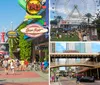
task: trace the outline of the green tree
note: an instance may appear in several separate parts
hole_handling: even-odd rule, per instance
[[[100,18],[99,17],[91,23],[95,24],[93,25],[96,25],[98,36],[100,36]],[[100,40],[100,37],[97,38]]]
[[[18,38],[17,37],[15,38],[9,38],[8,41],[9,45],[9,49],[10,57],[13,58],[14,58],[14,56],[13,52],[17,51],[18,43]]]
[[[57,21],[58,24],[60,21],[60,20],[64,19],[60,16],[57,16],[55,20]]]
[[[57,25],[57,20],[52,20],[51,19],[50,24],[55,25]]]
[[[27,22],[23,22],[18,28],[17,31],[19,35],[19,41],[20,55],[20,59],[23,59],[21,60],[25,59],[29,60],[31,55],[31,49],[32,41],[28,41],[24,39],[24,35],[20,30],[25,27],[27,26]]]
[[[60,16],[57,16],[55,19],[50,21],[50,24],[54,25],[58,25],[56,24],[60,22],[60,20],[64,19]]]
[[[89,13],[85,14],[86,18],[87,16],[88,23],[89,25],[90,21],[91,17],[92,19],[92,15]]]

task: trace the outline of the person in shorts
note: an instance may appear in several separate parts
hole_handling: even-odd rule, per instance
[[[9,67],[8,60],[6,59],[4,59],[3,64],[3,66],[5,70],[5,74],[8,74],[8,65]]]
[[[10,64],[10,68],[13,75],[15,72],[15,67],[14,60],[12,60]]]
[[[21,65],[19,60],[17,58],[16,63],[16,70],[19,71],[20,69],[20,65]]]
[[[24,67],[26,71],[27,68],[29,63],[25,58],[24,63]]]

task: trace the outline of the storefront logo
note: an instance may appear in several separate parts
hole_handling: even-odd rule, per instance
[[[31,15],[32,15],[36,14],[41,10],[42,6],[39,0],[29,0],[26,5],[26,11]]]
[[[44,33],[48,32],[48,30],[37,24],[31,24],[25,27],[26,28],[21,29],[21,32],[26,34],[27,36],[32,37],[38,37],[42,35]]]

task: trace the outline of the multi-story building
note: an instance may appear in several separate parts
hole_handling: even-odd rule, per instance
[[[59,43],[51,43],[50,48],[50,52],[53,53],[62,53],[66,51],[68,54],[69,51],[73,51],[74,52],[75,51],[81,53],[92,53],[92,47],[91,43],[61,43],[57,42]]]

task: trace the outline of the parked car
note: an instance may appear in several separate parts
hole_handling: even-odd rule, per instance
[[[94,77],[90,77],[84,76],[86,77],[81,77],[80,80],[80,82],[95,82],[95,81]]]
[[[66,77],[67,76],[65,71],[60,71],[59,74],[59,76]]]

